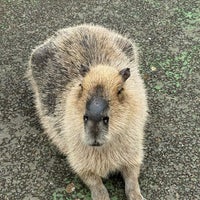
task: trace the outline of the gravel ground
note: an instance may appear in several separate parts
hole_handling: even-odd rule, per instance
[[[142,192],[147,200],[193,200],[200,199],[200,138],[200,116],[199,112],[200,102],[200,1],[196,0],[185,1],[173,0],[164,1],[158,0],[129,1],[109,0],[94,1],[52,0],[0,0],[0,40],[1,45],[0,52],[0,81],[0,200],[61,200],[90,199],[89,191],[81,181],[71,171],[64,156],[51,144],[43,133],[33,107],[32,94],[24,77],[29,57],[32,49],[39,44],[59,28],[90,22],[114,29],[135,39],[140,48],[141,66],[141,72],[144,78],[149,97],[150,117],[146,127],[145,154],[144,165],[141,172],[140,181]],[[124,200],[124,185],[120,176],[116,175],[105,181],[112,200]],[[69,190],[75,188],[75,192]]]

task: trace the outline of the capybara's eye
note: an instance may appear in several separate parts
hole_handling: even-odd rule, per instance
[[[119,96],[121,94],[124,89],[122,88],[120,88],[117,93]]]
[[[105,125],[107,125],[109,121],[109,117],[107,116],[105,117],[103,117],[103,121]]]
[[[83,88],[82,84],[79,84],[79,85],[81,88],[82,90]]]
[[[83,118],[85,123],[88,121],[88,116],[86,115],[85,114]]]

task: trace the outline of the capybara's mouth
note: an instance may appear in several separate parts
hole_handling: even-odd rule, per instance
[[[90,144],[90,146],[97,147],[99,147],[103,145],[103,144],[96,141],[94,143]]]

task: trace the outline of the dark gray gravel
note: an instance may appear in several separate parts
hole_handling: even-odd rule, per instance
[[[38,0],[0,0],[0,65],[0,154],[0,200],[25,200],[76,199],[65,195],[54,197],[59,188],[65,188],[68,180],[73,180],[74,176],[67,165],[65,157],[59,153],[55,147],[50,144],[43,132],[33,107],[32,94],[24,77],[31,50],[58,29],[69,26],[87,22],[97,23],[116,30],[135,39],[141,49],[141,72],[144,77],[149,96],[150,117],[146,129],[146,154],[140,180],[143,195],[149,200],[195,200],[200,199],[200,118],[199,110],[200,106],[200,33],[200,4],[199,0],[183,1],[171,0],[167,1],[151,0],[114,1],[108,0],[94,1],[50,0],[46,1]],[[120,200],[125,197],[120,190],[116,190],[113,195]],[[79,180],[77,192],[81,193],[85,187]],[[124,188],[121,178],[117,186]],[[113,189],[117,185],[113,181]],[[111,177],[115,180],[119,180],[116,177]]]

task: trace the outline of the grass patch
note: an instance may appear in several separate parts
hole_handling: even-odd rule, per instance
[[[84,200],[91,200],[91,197],[89,189],[82,183],[78,176],[75,175],[72,179],[67,179],[65,180],[66,186],[65,188],[59,188],[55,190],[52,196],[52,200],[73,200],[77,199]],[[72,183],[74,187],[70,192],[67,188],[67,187],[71,185]]]
[[[67,187],[58,188],[53,192],[52,196],[52,200],[91,200],[91,196],[90,191],[87,187],[80,179],[76,174],[72,179],[66,179],[65,181],[66,185],[65,186]],[[121,178],[117,175],[115,175],[108,179],[104,179],[103,181],[109,193],[110,197],[111,200],[125,200],[124,184]],[[73,191],[72,189],[70,193],[68,186],[72,185],[74,186]]]

